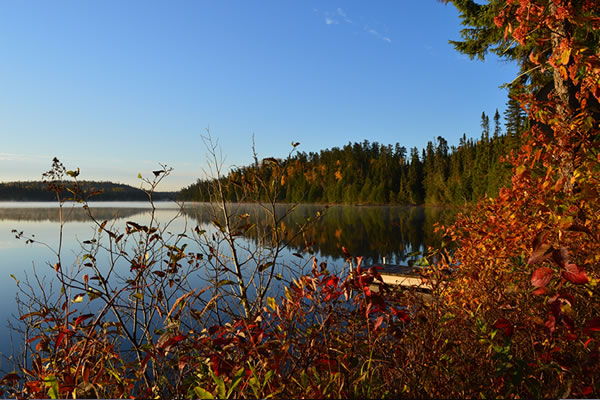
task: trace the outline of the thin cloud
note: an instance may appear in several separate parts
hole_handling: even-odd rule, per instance
[[[353,21],[346,12],[342,8],[338,7],[335,11],[321,11],[316,8],[312,11],[322,16],[326,25],[339,25],[342,23],[356,26]],[[389,37],[382,34],[378,31],[368,26],[364,26],[363,31],[371,35],[380,40],[384,41],[388,43],[392,43],[392,39]]]
[[[353,22],[348,16],[342,8],[337,8],[335,12],[330,12],[326,11],[322,13],[324,20],[327,25],[338,25],[342,21],[351,25]],[[312,10],[317,13],[320,11],[317,9]]]
[[[381,34],[381,33],[374,29],[367,26],[364,29],[365,31],[375,37],[388,43],[392,43],[392,40],[388,37]]]
[[[344,19],[344,21],[350,24],[354,23],[353,22],[343,10],[342,8],[337,8],[337,14]]]

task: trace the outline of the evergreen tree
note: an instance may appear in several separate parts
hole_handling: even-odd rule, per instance
[[[496,109],[494,116],[494,130],[493,139],[496,140],[498,139],[501,134],[500,115],[498,109]]]
[[[424,200],[423,177],[423,167],[419,157],[418,148],[414,147],[411,150],[411,162],[409,168],[408,167],[407,180],[408,194],[409,202],[413,204],[422,204]]]

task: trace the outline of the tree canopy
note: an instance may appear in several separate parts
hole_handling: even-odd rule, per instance
[[[458,144],[450,146],[442,136],[428,143],[424,150],[413,148],[409,150],[400,144],[386,145],[366,140],[360,143],[349,143],[343,146],[310,153],[300,152],[285,160],[266,159],[249,166],[236,168],[224,180],[228,200],[239,201],[243,198],[242,184],[256,175],[271,177],[282,173],[278,201],[283,202],[366,204],[462,204],[471,202],[485,195],[494,196],[509,182],[510,170],[503,161],[504,157],[518,142],[518,138],[523,131],[525,117],[520,113],[507,116],[507,128],[510,122],[511,135],[503,135],[499,112],[495,111],[493,133],[490,137],[489,117],[482,112],[482,136],[477,140],[463,136]],[[209,201],[211,180],[200,181],[181,190],[179,196],[180,200],[197,201]]]

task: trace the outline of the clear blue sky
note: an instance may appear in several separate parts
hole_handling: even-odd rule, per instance
[[[0,4],[0,181],[39,179],[56,155],[69,169],[81,168],[83,179],[109,180],[138,185],[137,172],[147,175],[162,162],[176,169],[162,189],[171,191],[194,182],[207,162],[201,137],[208,128],[220,143],[228,165],[244,165],[251,161],[252,134],[260,157],[287,155],[291,140],[301,142],[300,150],[308,152],[364,140],[422,148],[439,134],[455,146],[460,136],[480,137],[480,112],[504,111],[507,91],[498,87],[516,76],[516,66],[490,58],[487,62],[472,61],[456,52],[447,40],[459,38],[460,23],[457,11],[434,0],[336,1],[285,0],[101,1],[29,1],[3,0]]]

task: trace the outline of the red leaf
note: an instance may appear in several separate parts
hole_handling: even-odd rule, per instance
[[[405,323],[409,322],[410,318],[407,313],[403,310],[392,307],[391,309],[392,313],[398,317],[401,321]]]
[[[325,280],[325,285],[326,287],[331,286],[337,286],[337,285],[339,278],[335,276],[332,276]]]
[[[55,345],[55,350],[58,349],[58,348],[62,342],[65,336],[68,332],[69,331],[64,329],[62,330],[61,330],[57,338]]]
[[[147,353],[146,357],[141,361],[140,365],[144,371],[145,367],[146,369],[146,364],[147,364],[151,357],[151,353]]]
[[[595,317],[587,322],[585,326],[586,329],[590,331],[599,332],[600,332],[600,317]]]
[[[368,304],[367,302],[365,313],[365,317],[369,318],[368,317],[370,312],[371,312],[372,304],[370,301]]]
[[[211,358],[211,366],[216,376],[217,376],[221,375],[222,371],[221,367],[222,363],[220,358],[218,355],[214,354]]]
[[[550,332],[551,333],[555,331],[556,327],[556,317],[555,319],[554,315],[550,314],[545,322],[545,326]]]
[[[78,324],[83,321],[93,316],[93,314],[83,314],[85,315],[80,315],[74,322],[74,328],[77,328]]]
[[[565,266],[565,270],[561,275],[568,281],[575,284],[583,284],[588,283],[588,279],[584,270],[580,268],[575,264],[569,264]]]
[[[374,330],[377,330],[381,325],[383,321],[383,316],[380,316],[375,320],[374,325]]]
[[[41,338],[42,337],[44,336],[42,335],[38,335],[36,336],[31,338],[27,340],[27,343],[30,343],[36,340]]]
[[[550,281],[553,278],[554,272],[552,269],[545,267],[539,267],[532,275],[531,282],[533,286],[538,287],[545,287]]]
[[[533,249],[532,253],[528,260],[528,264],[532,265],[538,263],[543,262],[551,256],[552,246],[545,242],[546,239],[550,232],[540,232],[535,238],[532,245]]]
[[[504,334],[509,337],[513,334],[514,330],[513,325],[508,320],[504,318],[499,318],[492,326],[496,329],[503,330]]]
[[[177,335],[172,338],[171,339],[172,342],[176,342],[175,343],[185,339],[185,336],[181,334],[179,334]]]
[[[180,371],[181,372],[188,364],[192,357],[184,356],[178,360],[178,367]]]
[[[543,295],[549,292],[549,289],[545,287],[540,287],[536,289],[533,292],[534,295]]]

